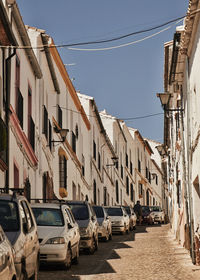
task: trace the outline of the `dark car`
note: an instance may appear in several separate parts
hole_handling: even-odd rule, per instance
[[[79,226],[80,232],[80,249],[88,250],[90,254],[93,254],[98,248],[98,224],[97,220],[96,215],[91,205],[86,201],[67,201],[67,203],[71,209],[75,219]]]
[[[153,223],[153,219],[151,215],[150,216],[151,210],[150,206],[142,206],[142,223],[152,225]]]

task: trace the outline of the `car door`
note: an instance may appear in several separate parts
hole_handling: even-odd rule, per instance
[[[25,254],[26,256],[26,270],[29,276],[33,274],[35,270],[37,265],[38,249],[38,243],[37,230],[36,226],[33,221],[34,218],[33,217],[29,207],[26,201],[24,200],[20,202],[22,207],[24,211],[25,216],[24,219],[24,223],[26,223],[26,226],[27,228],[24,233],[26,236],[26,242],[25,246],[26,250]]]
[[[65,208],[65,215],[66,225],[68,228],[68,235],[71,245],[72,253],[72,257],[74,257],[76,252],[76,233],[74,225],[72,221],[69,213],[69,209],[67,208]]]

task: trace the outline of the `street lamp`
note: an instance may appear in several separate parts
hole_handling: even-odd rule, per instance
[[[69,129],[58,129],[57,127],[53,129],[55,130],[54,131],[57,133],[59,133],[62,139],[63,140],[51,140],[51,143],[61,143],[65,142],[66,137],[68,132],[69,132]]]
[[[157,97],[161,98],[160,99],[161,104],[164,111],[181,112],[184,110],[181,108],[172,109],[168,109],[167,107],[169,103],[169,101],[172,95],[168,92],[164,92],[166,93],[157,93]]]

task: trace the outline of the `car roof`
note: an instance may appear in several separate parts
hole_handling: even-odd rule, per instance
[[[122,206],[107,206],[104,208],[122,208]]]
[[[60,206],[64,206],[63,205],[68,208],[69,208],[66,204],[58,203],[31,203],[31,207],[34,208],[49,208],[56,209],[60,209]]]
[[[0,200],[15,201],[15,202],[19,200],[27,200],[26,197],[25,197],[21,195],[15,194],[11,194],[4,193],[0,194]]]
[[[83,205],[84,204],[85,205],[90,204],[86,201],[79,201],[71,200],[67,200],[66,203],[69,204],[76,204],[77,205],[78,204]]]

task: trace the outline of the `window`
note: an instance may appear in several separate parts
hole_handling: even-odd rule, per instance
[[[31,141],[31,132],[32,134],[31,125],[32,109],[32,92],[30,87],[28,87],[28,138],[30,143]]]
[[[48,113],[46,108],[44,104],[43,109],[43,133],[45,134],[46,138],[47,140],[48,138]]]
[[[5,124],[1,118],[0,119],[0,159],[5,163],[6,163],[6,159],[7,145],[7,132]]]
[[[128,167],[128,154],[126,154],[126,159],[125,157],[126,164],[127,169]]]
[[[48,136],[49,140],[48,138],[48,144],[51,151],[52,147],[52,126],[50,120],[49,121],[49,136],[48,134],[49,138]]]
[[[126,192],[128,196],[129,194],[129,178],[130,177],[126,176]]]
[[[131,194],[131,201],[134,202],[134,193],[133,184],[131,182],[130,186]]]
[[[31,229],[34,225],[32,215],[31,217],[30,209],[29,209],[27,204],[26,201],[22,201],[21,203],[22,203],[23,208],[25,212],[27,222],[28,228],[28,230],[32,230]]]
[[[139,195],[143,195],[143,187],[141,183],[139,183],[138,186],[138,191]]]
[[[138,171],[141,172],[141,163],[139,159],[138,160]]]
[[[93,184],[93,196],[94,204],[96,205],[97,200],[96,197],[96,182],[94,179]]]
[[[132,176],[133,174],[133,166],[131,160],[130,162],[130,172]]]
[[[20,123],[21,128],[23,129],[23,97],[18,87],[16,94],[16,113]]]
[[[60,127],[61,129],[62,127],[62,110],[60,106],[58,104],[57,107],[57,116],[58,124]]]
[[[35,147],[35,124],[31,116],[30,118],[30,139],[29,140],[31,145],[34,151]]]
[[[119,190],[118,181],[116,179],[116,200],[118,204],[119,202]]]
[[[96,161],[96,144],[94,140],[93,141],[93,157]]]
[[[76,152],[76,136],[72,130],[72,149],[74,152],[75,154]]]
[[[98,169],[101,170],[101,156],[99,152],[98,153]]]
[[[121,164],[121,177],[123,180],[123,166]]]
[[[14,188],[19,188],[19,170],[15,163],[14,164]]]
[[[65,157],[63,156],[59,156],[59,178],[60,188],[64,188],[67,189],[67,161]]]
[[[85,159],[82,153],[82,175],[85,176]]]

